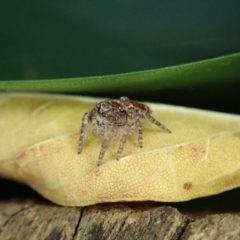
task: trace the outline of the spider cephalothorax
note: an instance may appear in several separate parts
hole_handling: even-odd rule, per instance
[[[87,126],[90,121],[93,125],[93,128],[95,132],[103,137],[102,145],[98,159],[98,165],[100,165],[105,153],[108,148],[111,141],[114,137],[119,136],[120,140],[116,158],[118,160],[120,157],[122,152],[128,136],[133,130],[138,129],[138,138],[139,146],[142,147],[142,126],[141,121],[144,119],[148,119],[151,123],[155,124],[163,130],[170,133],[171,131],[154,118],[151,116],[151,112],[150,108],[146,105],[135,101],[131,101],[126,97],[121,97],[120,101],[111,99],[106,100],[101,102],[96,105],[94,109],[89,112],[85,113],[82,120],[82,126],[80,131],[80,135],[78,151],[79,155],[81,153],[87,129]]]

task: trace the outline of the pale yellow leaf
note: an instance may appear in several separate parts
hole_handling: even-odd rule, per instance
[[[144,147],[140,149],[137,142],[137,133],[133,133],[129,138],[125,147],[122,158],[118,161],[115,160],[119,139],[115,139],[107,151],[101,166],[96,166],[99,152],[101,147],[101,137],[94,134],[89,127],[82,153],[78,156],[77,151],[81,119],[84,113],[91,110],[99,100],[79,97],[69,97],[57,95],[2,94],[0,96],[0,176],[19,181],[28,185],[46,198],[58,204],[72,206],[83,206],[103,202],[152,200],[157,201],[183,201],[204,196],[215,194],[238,187],[240,183],[240,116],[158,104],[148,104],[153,111],[153,116],[173,131],[171,134],[163,132],[154,125],[146,121],[143,125],[143,143]]]

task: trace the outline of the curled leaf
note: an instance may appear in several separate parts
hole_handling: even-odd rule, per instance
[[[89,128],[82,152],[79,156],[77,150],[81,120],[84,113],[92,109],[99,99],[95,99],[76,97],[66,97],[58,95],[0,94],[0,112],[1,116],[0,125],[0,147],[1,151],[0,162],[0,176],[16,180],[29,185],[44,197],[58,204],[72,206],[83,206],[103,202],[152,200],[157,201],[183,201],[204,196],[215,194],[240,186],[240,116],[158,104],[148,104],[153,111],[153,116],[171,129],[171,134],[162,132],[155,126],[147,122],[143,122],[143,149],[138,148],[136,131],[129,137],[124,150],[122,158],[116,162],[115,157],[119,139],[114,139],[106,153],[101,167],[96,166],[102,139]]]

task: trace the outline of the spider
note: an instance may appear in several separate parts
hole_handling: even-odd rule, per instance
[[[82,120],[82,124],[80,132],[79,144],[78,149],[78,154],[80,154],[82,150],[84,140],[86,135],[88,122],[91,122],[93,126],[94,132],[102,136],[103,140],[97,163],[98,167],[100,165],[105,153],[109,146],[112,139],[117,136],[120,136],[120,140],[117,152],[116,159],[118,160],[122,153],[128,136],[133,130],[138,129],[138,141],[139,147],[143,148],[142,137],[142,125],[141,121],[145,119],[156,125],[166,132],[171,133],[171,131],[153,117],[151,115],[152,112],[148,106],[144,104],[130,100],[126,97],[121,97],[120,100],[116,100],[110,99],[103,101],[99,103],[89,112],[85,113]]]

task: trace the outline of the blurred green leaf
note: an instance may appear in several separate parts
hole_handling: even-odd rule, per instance
[[[133,91],[142,91],[175,88],[187,86],[193,86],[206,83],[221,82],[225,82],[231,79],[240,79],[240,74],[239,70],[240,62],[240,53],[232,54],[207,60],[169,67],[152,70],[128,73],[103,76],[78,78],[39,80],[20,80],[0,81],[0,91],[23,91],[28,92],[32,91],[45,92],[79,92],[77,93],[92,92],[123,91],[127,92]]]

